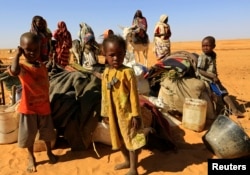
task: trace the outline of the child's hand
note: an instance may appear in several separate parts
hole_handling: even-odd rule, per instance
[[[137,130],[137,128],[138,130],[141,124],[141,119],[138,117],[133,117],[132,120],[132,127]]]
[[[219,80],[217,76],[214,76],[213,78],[213,82],[218,82]]]
[[[23,50],[20,46],[18,46],[17,51],[17,57],[21,57],[24,51]]]

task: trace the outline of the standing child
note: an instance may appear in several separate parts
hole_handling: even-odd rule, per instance
[[[126,42],[121,36],[113,35],[104,39],[103,43],[103,47],[104,53],[108,66],[104,71],[102,79],[102,108],[101,113],[103,117],[108,117],[110,128],[112,147],[113,150],[121,149],[121,151],[125,159],[125,163],[118,164],[114,167],[117,170],[131,167],[127,175],[138,175],[137,169],[138,155],[137,149],[138,149],[145,145],[145,136],[138,132],[142,127],[142,123],[140,115],[140,111],[139,98],[137,90],[137,84],[135,75],[132,69],[127,67],[122,64],[126,53]]]
[[[17,54],[13,60],[11,67],[9,69],[10,74],[14,76],[18,76],[21,82],[22,86],[22,94],[19,109],[20,115],[19,128],[18,143],[20,147],[28,149],[28,155],[29,161],[27,169],[28,172],[36,172],[36,163],[33,151],[33,147],[37,131],[39,131],[40,135],[40,139],[44,140],[46,144],[47,148],[47,154],[51,163],[56,163],[56,156],[52,153],[51,148],[51,140],[55,139],[55,134],[51,116],[50,113],[51,113],[49,97],[49,82],[47,70],[44,64],[39,61],[40,53],[40,40],[38,35],[28,32],[21,35],[20,44]],[[25,60],[23,63],[19,63],[21,55],[25,56]]]
[[[227,91],[225,87],[223,86],[218,78],[218,76],[216,64],[216,54],[214,51],[215,46],[216,48],[216,43],[215,38],[211,36],[206,36],[202,41],[202,52],[203,52],[200,56],[199,55],[197,69],[198,67],[198,77],[206,82],[214,93],[219,96],[221,96],[223,100],[232,111],[232,114],[237,116],[242,117],[243,115],[236,107],[229,96]]]

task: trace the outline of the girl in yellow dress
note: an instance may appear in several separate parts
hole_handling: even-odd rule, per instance
[[[145,145],[145,135],[141,132],[142,128],[142,123],[141,119],[140,110],[139,97],[137,89],[137,83],[135,75],[133,69],[127,67],[122,64],[126,53],[126,42],[121,36],[113,35],[104,39],[103,44],[103,49],[105,58],[108,65],[104,71],[102,79],[102,108],[101,113],[103,117],[107,117],[109,121],[110,131],[111,136],[112,148],[114,150],[120,149],[125,159],[125,163],[117,164],[115,167],[116,170],[126,168],[130,168],[130,169],[127,175],[138,175],[137,169],[138,155],[137,150]]]

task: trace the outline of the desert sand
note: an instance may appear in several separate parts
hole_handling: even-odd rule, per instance
[[[203,143],[201,138],[206,133],[212,122],[207,120],[205,129],[201,132],[196,132],[185,128],[181,125],[171,126],[171,131],[179,151],[176,153],[172,151],[162,152],[155,150],[149,150],[143,149],[139,155],[139,163],[138,168],[139,174],[162,175],[207,175],[207,160],[210,158],[218,158],[208,150]],[[246,133],[250,135],[250,64],[250,39],[243,39],[241,40],[221,40],[216,42],[217,46],[215,50],[218,56],[217,64],[218,66],[219,78],[228,90],[231,97],[235,100],[238,107],[246,116],[238,119],[234,116],[229,117],[234,120],[243,127]],[[100,144],[96,144],[96,148],[101,157],[99,159],[92,147],[85,151],[73,152],[68,148],[66,144],[60,143],[54,148],[53,153],[59,156],[59,162],[53,165],[49,164],[45,151],[35,153],[36,159],[38,163],[36,175],[112,175],[124,175],[128,170],[123,170],[115,171],[113,166],[117,163],[123,161],[121,153],[112,151],[110,146]],[[25,149],[18,148],[17,143],[0,145],[0,175],[24,175],[30,173],[26,173],[27,155]],[[201,50],[200,41],[192,42],[172,42],[172,51],[183,50],[193,52],[200,54]],[[6,50],[0,49],[0,58],[4,63],[9,64],[13,55]],[[152,51],[152,44],[149,51],[149,65],[156,63],[156,59]]]

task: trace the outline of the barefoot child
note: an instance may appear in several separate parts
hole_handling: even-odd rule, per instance
[[[219,96],[221,96],[223,100],[226,104],[232,111],[232,114],[239,117],[243,117],[243,115],[236,107],[229,96],[227,91],[225,87],[223,86],[218,78],[216,63],[216,54],[214,51],[215,46],[216,48],[215,38],[211,36],[206,36],[202,41],[202,52],[203,52],[200,56],[199,55],[197,69],[198,67],[198,77],[208,83],[209,86],[213,92]]]
[[[132,69],[127,67],[122,64],[126,53],[126,43],[122,37],[117,35],[113,35],[104,39],[103,44],[104,55],[108,64],[103,74],[102,81],[102,108],[101,113],[103,117],[108,117],[110,128],[112,147],[113,150],[121,149],[121,151],[125,159],[125,162],[117,165],[115,167],[116,170],[127,168],[131,168],[127,174],[128,175],[138,175],[137,169],[138,155],[137,149],[138,149],[145,145],[145,136],[142,134],[141,136],[138,132],[142,127],[142,122],[140,116],[140,111],[139,98],[137,90],[136,78],[134,73]]]
[[[36,163],[33,151],[33,147],[37,131],[39,131],[40,135],[40,139],[44,140],[46,144],[47,148],[47,154],[51,163],[56,163],[56,156],[52,153],[51,148],[51,140],[55,138],[55,134],[51,116],[50,117],[51,109],[50,111],[49,90],[49,83],[47,70],[44,64],[39,61],[40,53],[40,40],[38,35],[28,32],[21,35],[20,41],[20,45],[18,48],[17,54],[14,58],[11,66],[9,69],[10,74],[14,76],[18,76],[21,82],[22,86],[22,94],[20,104],[18,111],[20,112],[19,130],[18,141],[18,145],[23,148],[28,148],[28,157],[29,161],[27,169],[28,172],[36,172]],[[25,57],[25,61],[22,63],[19,62],[22,55]]]

